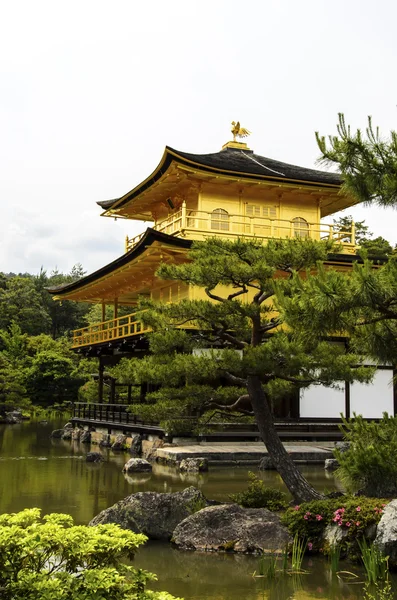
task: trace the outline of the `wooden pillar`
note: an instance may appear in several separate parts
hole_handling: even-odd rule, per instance
[[[114,305],[113,318],[116,319],[118,318],[118,298],[115,298],[114,301]]]
[[[127,403],[129,406],[132,402],[131,403],[132,397],[132,385],[130,384],[128,384],[127,389]]]
[[[102,319],[101,319],[103,323],[106,319],[106,305],[104,301],[103,300],[101,304],[102,310]]]
[[[104,366],[101,357],[99,357],[99,366],[98,387],[98,399],[99,403],[103,403],[103,398],[104,376],[103,378],[104,372]]]

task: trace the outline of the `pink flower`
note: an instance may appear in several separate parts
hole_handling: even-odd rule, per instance
[[[309,542],[308,545],[309,552],[310,551],[311,551],[313,547],[313,543]]]
[[[324,518],[320,515],[318,513],[316,516],[316,520],[319,521],[320,521]]]
[[[338,527],[339,525],[341,527],[343,523],[341,522],[343,521],[339,521],[338,523]]]
[[[300,508],[299,504],[298,506],[297,504],[294,508],[294,510],[298,511]]]
[[[306,513],[303,518],[306,520],[308,520],[308,517]]]
[[[357,527],[360,525],[360,522],[357,521],[355,524]]]
[[[336,515],[335,516],[333,520],[335,522],[337,522],[341,520],[341,516],[338,514]]]
[[[382,506],[383,509],[386,505],[387,504],[385,504],[380,505]]]
[[[351,525],[351,523],[350,522],[346,522],[346,527],[350,527]]]
[[[359,506],[357,506],[356,511],[359,512],[361,511],[361,507]]]

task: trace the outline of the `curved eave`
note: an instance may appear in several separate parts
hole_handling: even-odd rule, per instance
[[[119,199],[98,202],[97,204],[104,208],[106,213],[110,214],[115,213],[126,204],[141,194],[155,184],[166,172],[173,161],[181,165],[209,174],[225,175],[231,177],[260,181],[270,181],[295,185],[327,189],[336,191],[340,188],[341,182],[336,183],[321,181],[320,176],[318,181],[314,180],[309,180],[285,176],[281,176],[266,174],[252,173],[242,170],[234,170],[213,166],[188,158],[188,154],[181,153],[167,146],[166,147],[161,160],[159,164],[150,176],[132,190]],[[314,177],[323,173],[315,170],[301,168],[306,172],[312,172]],[[280,165],[284,164],[288,167],[294,167],[294,165],[290,165],[276,161]],[[337,174],[333,174],[336,178],[340,178]],[[302,167],[296,167],[298,170]],[[332,175],[327,173],[323,174]]]
[[[100,281],[134,261],[139,257],[151,246],[156,242],[172,247],[182,249],[189,249],[193,241],[178,238],[156,231],[152,228],[148,228],[142,238],[134,247],[131,251],[123,255],[105,266],[75,282],[57,287],[47,288],[48,292],[55,295],[58,300],[84,290],[84,288]]]

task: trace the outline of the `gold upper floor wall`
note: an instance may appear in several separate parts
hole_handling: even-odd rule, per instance
[[[218,236],[229,239],[234,239],[238,237],[257,238],[262,239],[295,237],[316,239],[331,239],[341,244],[341,251],[347,253],[355,253],[355,239],[354,224],[350,230],[343,231],[335,230],[333,225],[324,223],[321,219],[321,198],[317,192],[298,189],[281,190],[277,188],[255,189],[236,189],[235,185],[221,191],[217,185],[202,185],[199,190],[192,190],[182,198],[178,196],[168,198],[166,207],[161,203],[153,213],[156,218],[152,227],[156,230],[177,237],[181,237],[193,240],[201,240],[211,236]],[[125,252],[131,251],[142,237],[143,233],[126,240]]]

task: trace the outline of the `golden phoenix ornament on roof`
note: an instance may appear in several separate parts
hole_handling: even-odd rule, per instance
[[[240,127],[240,121],[236,122],[234,121],[230,124],[232,125],[232,129],[231,131],[233,135],[233,139],[234,143],[236,141],[236,137],[243,138],[244,138],[250,135],[251,133],[250,131],[242,127]]]

